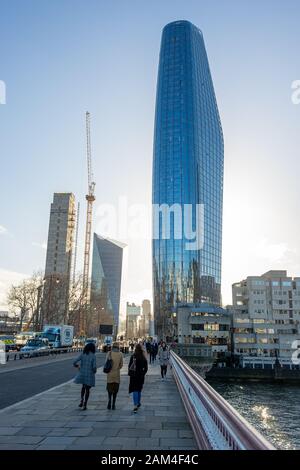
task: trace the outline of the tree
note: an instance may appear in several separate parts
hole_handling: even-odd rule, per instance
[[[69,324],[74,326],[76,332],[80,333],[79,330],[80,317],[83,313],[86,307],[85,304],[85,298],[83,288],[83,276],[84,275],[80,274],[76,276],[75,281],[71,285],[69,290],[68,309],[69,314],[68,319]]]
[[[85,316],[87,330],[92,320],[92,312],[89,304],[86,304],[86,297],[83,290],[83,278],[82,274],[78,274],[74,282],[70,284],[67,278],[58,274],[48,276],[44,278],[43,273],[37,272],[17,285],[12,285],[9,290],[7,297],[7,302],[12,312],[19,316],[20,321],[19,325],[22,330],[26,316],[26,326],[28,330],[31,325],[36,329],[40,330],[45,323],[67,323],[74,326],[76,333],[82,333],[79,331],[80,323],[80,317]]]
[[[9,306],[14,313],[19,313],[20,323],[20,329],[22,330],[23,325],[26,314],[28,317],[27,328],[33,322],[38,314],[38,302],[39,294],[38,290],[40,286],[42,286],[42,273],[34,273],[32,277],[24,280],[21,284],[17,285],[12,285],[9,290],[7,297],[7,302]]]

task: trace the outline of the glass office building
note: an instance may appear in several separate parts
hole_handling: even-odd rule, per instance
[[[112,335],[116,336],[118,331],[121,288],[123,252],[124,244],[94,234],[92,268],[91,291],[91,313],[88,328],[89,335]]]
[[[196,26],[187,21],[176,21],[165,26],[162,35],[157,88],[154,145],[153,172],[153,276],[155,325],[157,334],[166,334],[166,325],[171,313],[178,304],[199,304],[220,305],[221,275],[222,213],[223,183],[223,165],[224,155],[222,130],[207,56],[202,33]],[[166,221],[160,211],[163,204],[177,209],[169,211],[169,225],[166,231]],[[200,243],[191,244],[191,231],[185,230],[189,225]],[[181,218],[176,212],[181,207]]]

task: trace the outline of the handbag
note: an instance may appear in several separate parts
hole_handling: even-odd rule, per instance
[[[129,368],[128,371],[128,375],[132,377],[135,376],[136,372],[136,359],[134,356],[133,359],[132,363]]]
[[[113,366],[113,362],[111,356],[111,352],[110,355],[108,355],[105,363],[103,368],[103,372],[107,374],[111,371]]]

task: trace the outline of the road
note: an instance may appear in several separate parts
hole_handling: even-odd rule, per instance
[[[27,361],[26,367],[21,368],[17,367],[11,369],[7,371],[2,370],[0,376],[0,409],[4,408],[53,387],[72,379],[76,375],[76,371],[72,365],[75,356],[72,354],[65,358],[54,361],[45,357],[39,364],[33,363],[31,367]],[[104,364],[105,354],[97,353],[97,366],[100,367]],[[22,361],[14,361],[15,363]]]

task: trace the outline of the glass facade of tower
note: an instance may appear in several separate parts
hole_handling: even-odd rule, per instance
[[[92,268],[91,293],[91,312],[90,321],[88,325],[88,329],[89,335],[98,335],[99,333],[108,335],[112,334],[116,335],[118,330],[122,272],[123,249],[125,245],[109,239],[104,238],[94,233]]]
[[[223,185],[223,165],[224,155],[222,130],[207,56],[201,31],[188,21],[177,21],[167,25],[163,30],[160,55],[157,89],[154,144],[153,175],[153,203],[156,207],[165,204],[170,207],[175,204],[183,210],[181,219],[172,214],[169,220],[170,237],[164,232],[162,218],[153,210],[153,275],[155,324],[157,334],[163,329],[167,313],[179,304],[194,303],[220,304],[221,273],[222,213]],[[204,238],[201,248],[192,249],[191,236],[187,236],[185,228],[190,224],[198,239]],[[196,217],[200,204],[204,213],[203,224],[197,225]],[[178,237],[178,228],[181,229],[182,236]]]

